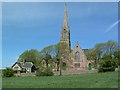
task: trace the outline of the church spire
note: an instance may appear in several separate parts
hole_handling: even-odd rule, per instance
[[[65,2],[64,11],[64,18],[63,27],[68,27],[68,19],[67,10],[67,6]]]
[[[67,7],[65,3],[64,10],[64,17],[62,29],[61,35],[61,39],[60,42],[64,42],[67,43],[68,47],[71,48],[70,35],[70,30],[68,24],[68,20],[67,11]]]

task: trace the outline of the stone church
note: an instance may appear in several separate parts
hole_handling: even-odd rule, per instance
[[[65,4],[64,13],[64,19],[61,33],[61,37],[60,42],[62,42],[66,43],[69,48],[71,49],[70,56],[70,60],[66,60],[66,65],[68,70],[88,70],[89,67],[91,70],[92,66],[91,68],[91,63],[88,61],[83,49],[81,49],[80,44],[79,46],[78,41],[76,44],[74,48],[72,50],[71,48],[70,33],[70,28],[68,22],[68,20],[67,7]]]

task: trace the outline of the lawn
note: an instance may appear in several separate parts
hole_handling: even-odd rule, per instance
[[[117,88],[118,86],[118,72],[106,72],[108,73],[103,73],[87,74],[72,75],[58,76],[42,77],[17,77],[7,78],[3,78],[3,88]]]

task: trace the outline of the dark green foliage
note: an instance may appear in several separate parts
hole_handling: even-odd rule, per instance
[[[53,75],[52,68],[53,61],[51,55],[47,54],[46,55],[44,59],[43,57],[43,61],[42,59],[40,66],[39,64],[39,69],[37,71],[36,76],[52,76]],[[43,64],[43,62],[44,62],[44,63]]]
[[[2,71],[3,76],[8,77],[13,77],[15,72],[15,70],[14,72],[11,68],[7,68]]]
[[[116,67],[117,66],[115,61],[113,60],[114,61],[106,60],[101,60],[99,64],[100,65],[98,69],[100,73],[101,72],[105,72],[114,71]]]
[[[54,75],[54,74],[51,69],[50,67],[42,67],[38,69],[36,73],[36,76],[50,76]]]
[[[26,73],[26,70],[18,70],[20,71],[14,70],[14,73],[18,73],[18,72],[22,73]]]
[[[105,57],[104,55],[102,59],[99,63],[99,69],[98,67],[99,71],[99,72],[103,72],[114,71],[116,67],[117,69],[118,65],[118,59],[113,58],[111,55],[105,55]]]

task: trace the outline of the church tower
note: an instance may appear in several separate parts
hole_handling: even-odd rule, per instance
[[[64,42],[67,43],[67,44],[70,50],[71,47],[70,36],[70,31],[68,23],[68,18],[67,11],[67,7],[65,3],[64,14],[64,19],[62,29],[61,35],[61,39],[60,42]]]

